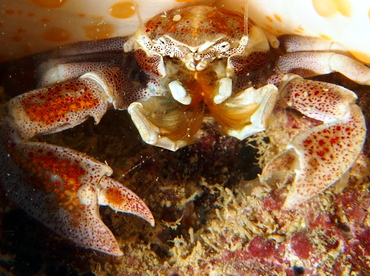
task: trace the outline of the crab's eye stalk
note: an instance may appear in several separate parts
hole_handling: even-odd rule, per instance
[[[156,42],[155,44],[156,46],[156,51],[157,51],[162,54],[165,54],[166,45],[167,45],[166,39],[164,37],[160,37]]]
[[[223,42],[218,45],[217,46],[217,50],[220,52],[225,52],[229,50],[230,48],[230,43],[226,41],[224,42]]]

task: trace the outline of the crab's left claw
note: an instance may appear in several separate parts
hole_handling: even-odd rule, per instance
[[[288,145],[286,150],[270,162],[261,174],[261,180],[266,180],[284,171],[295,175],[283,208],[288,209],[293,208],[323,191],[338,180],[352,165],[360,153],[364,143],[366,130],[364,118],[361,110],[355,103],[357,96],[349,90],[339,86],[331,84],[305,80],[295,75],[277,76],[272,77],[272,82],[276,83],[282,91],[284,99],[288,105],[298,110],[306,116],[319,120],[324,123],[312,128],[294,137]]]

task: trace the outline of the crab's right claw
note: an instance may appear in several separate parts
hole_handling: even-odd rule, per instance
[[[121,212],[132,214],[142,218],[151,224],[153,227],[155,223],[154,218],[150,210],[139,196],[138,196],[130,190],[122,185],[118,182],[111,178],[106,176],[103,176],[99,183],[100,189],[98,197],[98,205],[107,205],[116,211]]]
[[[0,126],[0,156],[1,160],[0,175],[0,182],[7,194],[29,214],[60,235],[83,247],[97,250],[109,254],[119,256],[123,254],[112,232],[104,223],[99,214],[99,205],[108,205],[115,210],[136,215],[154,225],[154,219],[149,209],[141,199],[131,191],[107,176],[112,173],[112,169],[104,163],[99,162],[85,154],[61,147],[44,143],[26,141],[21,138],[11,119],[7,117]]]

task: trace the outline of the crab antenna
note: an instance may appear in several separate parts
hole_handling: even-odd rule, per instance
[[[249,16],[249,11],[248,0],[245,1],[244,10],[244,35],[247,36],[248,36],[248,28],[249,22],[248,24]]]
[[[143,159],[137,164],[135,165],[127,171],[122,174],[118,180],[121,181],[122,181],[122,177],[123,178],[129,173],[133,171],[144,164],[149,160],[153,159],[156,156],[164,151],[164,149],[160,149],[159,151],[149,156],[147,156]]]
[[[139,6],[137,1],[135,0],[131,1],[133,2],[134,10],[135,8],[136,13],[139,23],[139,28],[143,29],[144,31],[144,24],[139,10]]]
[[[245,0],[244,11],[244,34],[241,40],[240,44],[246,46],[248,42],[248,34],[249,36],[248,29],[249,24],[248,21],[249,14],[248,5],[248,0]]]

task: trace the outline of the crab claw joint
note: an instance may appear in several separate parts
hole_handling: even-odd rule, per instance
[[[63,147],[37,142],[31,142],[21,139],[13,124],[11,119],[6,119],[0,126],[0,157],[3,161],[0,170],[0,181],[6,193],[21,207],[30,215],[58,234],[85,248],[89,248],[109,254],[118,256],[123,255],[115,238],[111,231],[103,222],[99,214],[99,205],[107,205],[117,211],[134,214],[154,225],[154,219],[149,209],[141,199],[131,191],[109,177],[113,170],[108,166],[95,160],[87,155]]]
[[[366,135],[364,116],[359,106],[355,105],[356,95],[347,89],[331,84],[304,80],[292,74],[290,78],[285,76],[276,82],[281,89],[284,84],[283,93],[287,104],[294,107],[305,115],[323,122],[324,123],[305,131],[292,138],[285,151],[270,161],[264,169],[260,177],[262,181],[273,179],[278,180],[285,176],[285,181],[295,175],[282,209],[293,209],[302,203],[319,194],[340,179],[349,169],[356,160],[362,150]],[[274,78],[280,79],[279,75]]]

